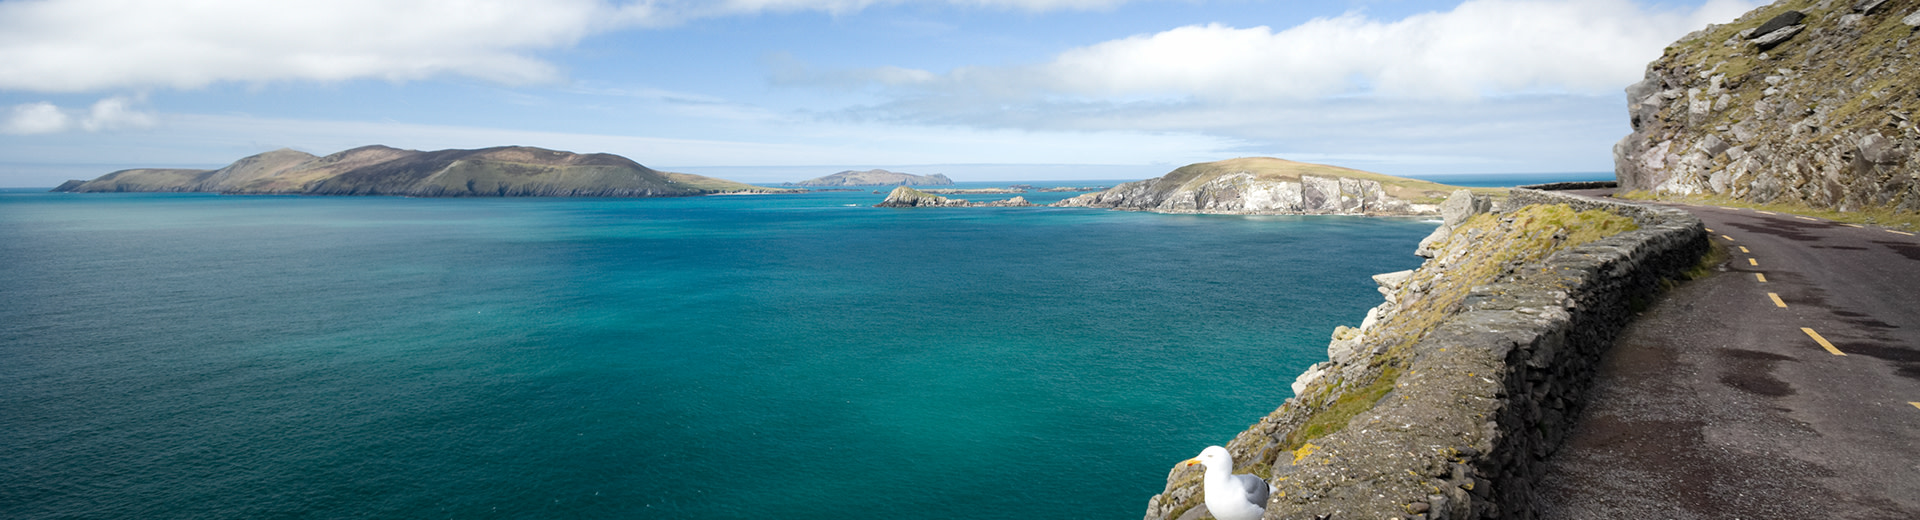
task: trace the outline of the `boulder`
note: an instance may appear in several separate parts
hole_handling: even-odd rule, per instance
[[[1758,49],[1764,51],[1769,50],[1785,42],[1800,32],[1805,29],[1806,25],[1792,25],[1762,35],[1752,40]]]
[[[1770,19],[1766,22],[1756,28],[1753,34],[1758,35],[1750,38],[1755,39],[1787,27],[1800,24],[1806,17],[1805,13],[1798,11],[1788,11]]]

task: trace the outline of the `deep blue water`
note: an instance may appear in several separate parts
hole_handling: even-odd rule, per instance
[[[1354,325],[1380,300],[1368,275],[1416,266],[1412,248],[1434,225],[1407,218],[1189,216],[1052,208],[878,210],[871,192],[671,199],[439,199],[6,192],[0,200],[0,518],[566,518],[1137,518],[1173,464],[1232,436],[1288,398],[1293,375],[1319,359],[1334,325]]]

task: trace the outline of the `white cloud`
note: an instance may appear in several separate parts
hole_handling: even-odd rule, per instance
[[[98,131],[154,127],[157,119],[153,114],[134,108],[135,99],[124,97],[113,97],[98,101],[90,109],[87,116],[81,120],[81,126],[88,131]]]
[[[69,92],[151,86],[194,88],[221,81],[337,80],[370,77],[402,81],[452,73],[508,83],[543,81],[558,77],[554,67],[526,54],[528,50],[558,47],[575,42],[605,20],[617,18],[617,10],[592,0],[515,1],[511,0],[333,0],[157,2],[106,0],[54,0],[0,4],[0,89]]]
[[[564,72],[536,55],[540,51],[567,47],[594,33],[636,27],[660,27],[706,17],[748,15],[771,11],[855,12],[877,4],[903,3],[910,0],[639,0],[623,4],[605,0],[322,0],[153,2],[132,0],[43,0],[0,2],[0,91],[81,92],[109,89],[162,87],[192,89],[219,82],[336,81],[367,78],[406,81],[445,75],[458,75],[507,84],[541,83],[560,79]],[[1109,7],[1127,0],[917,0],[989,8],[1039,11]]]
[[[71,118],[52,103],[44,102],[37,102],[13,106],[0,130],[8,134],[22,135],[55,133],[65,131],[71,124]]]
[[[143,100],[127,97],[110,97],[96,102],[84,113],[76,117],[58,106],[49,102],[37,102],[18,105],[12,108],[4,124],[0,126],[0,132],[19,135],[61,133],[77,127],[92,132],[155,127],[157,120],[156,115],[134,107]]]
[[[1396,21],[1373,20],[1360,13],[1317,19],[1278,32],[1268,27],[1238,28],[1216,24],[1189,26],[1071,49],[1040,65],[1006,68],[963,68],[919,82],[925,87],[1020,95],[1068,95],[1103,100],[1188,99],[1223,101],[1310,99],[1336,95],[1364,94],[1403,98],[1469,98],[1529,91],[1613,92],[1639,79],[1646,64],[1677,38],[1708,23],[1728,21],[1756,6],[1751,0],[1712,0],[1690,12],[1662,11],[1624,0],[1470,0],[1446,12],[1424,13]],[[919,78],[907,71],[889,71],[887,78]]]

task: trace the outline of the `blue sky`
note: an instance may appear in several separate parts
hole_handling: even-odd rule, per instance
[[[322,155],[370,143],[417,149],[472,148],[513,144],[620,154],[653,167],[752,182],[794,181],[847,169],[886,168],[972,180],[1123,179],[1150,177],[1189,163],[1260,154],[1402,174],[1611,171],[1610,146],[1628,131],[1622,92],[1671,41],[1711,23],[1725,23],[1759,4],[1752,1],[1525,0],[1292,2],[1247,0],[542,0],[326,0],[151,2],[116,0],[0,0],[0,186],[46,186],[130,167],[218,167],[240,157],[284,147]]]

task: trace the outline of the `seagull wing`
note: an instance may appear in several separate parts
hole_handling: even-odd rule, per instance
[[[1244,495],[1254,507],[1264,509],[1270,496],[1271,487],[1266,481],[1250,474],[1235,474],[1230,476],[1231,481],[1244,491]]]

